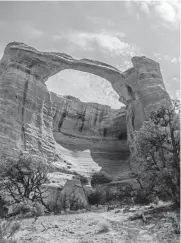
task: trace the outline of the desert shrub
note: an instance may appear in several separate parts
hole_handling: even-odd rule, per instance
[[[88,201],[89,205],[95,205],[97,206],[105,201],[105,197],[104,196],[103,191],[102,191],[97,187],[95,188],[94,189],[94,190],[88,193],[87,196]]]
[[[59,202],[58,206],[60,210],[64,210],[64,211],[69,208],[69,197],[67,193],[63,193],[59,195],[59,197],[58,204]]]
[[[149,193],[149,191],[140,189],[136,189],[138,190],[134,191],[133,196],[135,205],[136,204],[145,205],[151,203],[152,201],[152,197]]]
[[[104,198],[104,203],[114,201],[112,200],[117,199],[116,193],[115,193],[108,189],[105,189]]]
[[[0,217],[4,217],[2,218],[6,217],[8,211],[8,207],[7,203],[2,195],[1,197],[0,195]]]
[[[102,205],[111,204],[118,204],[126,200],[129,201],[127,198],[131,198],[132,187],[130,185],[126,184],[120,185],[115,188],[114,189],[114,185],[107,184],[105,185],[101,185],[94,187],[94,190],[88,194],[87,195],[88,201],[90,205],[97,205],[97,207],[100,203]]]
[[[111,229],[111,225],[108,221],[104,219],[100,219],[98,222],[98,226],[99,228],[98,233],[106,233]]]
[[[88,184],[88,180],[85,176],[81,175],[79,175],[79,178],[82,185],[87,185]]]
[[[114,182],[112,182],[105,185],[99,186],[102,187],[103,194],[104,198],[104,204],[107,203],[115,204],[128,203],[132,203],[132,194],[133,190],[132,185],[128,184],[130,183],[116,181]]]
[[[73,194],[70,196],[69,202],[69,206],[70,210],[77,210],[85,208],[85,203],[78,197],[77,196],[75,193],[71,193]]]
[[[117,188],[116,195],[119,199],[120,201],[121,199],[131,197],[132,195],[133,190],[132,185],[131,185],[128,183],[122,183],[124,182],[120,183],[117,185]]]
[[[50,211],[51,211],[55,213],[60,213],[62,209],[61,191],[63,189],[59,188],[58,189],[54,191],[51,193],[50,194],[50,199],[52,200],[48,200],[48,205],[50,209]],[[64,199],[64,205],[65,205],[67,200],[65,196]]]
[[[111,177],[106,174],[103,172],[97,172],[99,173],[94,173],[91,178],[91,183],[92,187],[95,187],[96,185],[100,185],[108,183],[112,181]]]
[[[22,202],[23,204],[25,199],[26,200],[34,202],[38,202],[47,207],[44,201],[47,188],[43,187],[43,185],[49,182],[48,175],[49,169],[45,162],[40,159],[35,159],[28,155],[23,157],[23,155],[16,159],[9,157],[2,158],[2,161],[0,170],[1,190],[6,191],[6,196],[11,198],[11,202],[17,204]]]
[[[51,201],[51,203],[49,203],[49,206],[52,212],[54,212],[56,214],[61,213],[61,211],[73,210],[77,210],[85,208],[85,203],[77,196],[75,192],[71,192],[73,193],[70,195],[65,192],[63,193],[57,193],[54,200]]]
[[[33,202],[29,200],[25,200],[18,203],[16,203],[10,206],[8,214],[9,217],[13,216],[17,216],[18,215],[24,218],[25,217],[36,217],[44,215],[45,209],[45,208],[41,203],[37,202]]]
[[[170,212],[172,213],[167,213],[166,216],[167,217],[171,220],[173,229],[175,234],[181,235],[180,234],[180,219],[179,214],[174,213],[176,212]]]
[[[179,133],[180,129],[179,122],[180,118],[177,109],[179,109],[179,101],[172,101],[174,102],[164,105],[160,106],[158,110],[150,113],[150,117],[149,121],[145,121],[142,127],[139,131],[135,132],[135,145],[136,150],[135,155],[135,170],[140,187],[143,191],[145,190],[149,192],[148,195],[159,195],[161,192],[163,195],[167,195],[172,198],[172,199],[179,208],[180,204],[180,140]]]

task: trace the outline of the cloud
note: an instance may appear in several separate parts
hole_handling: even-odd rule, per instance
[[[166,22],[165,25],[166,26],[170,26],[167,24],[171,24],[173,26],[179,26],[180,14],[180,5],[178,1],[176,1],[172,0],[174,1],[161,2],[157,3],[156,4],[154,8],[155,12],[158,16],[160,18]]]
[[[174,56],[171,60],[171,63],[178,63],[179,61],[179,57],[178,59],[175,57]]]
[[[84,50],[85,51],[93,51],[94,49],[92,43],[94,40],[94,34],[82,33],[83,32],[79,33],[71,33],[67,35],[67,39],[69,43],[74,45]]]
[[[26,24],[22,26],[22,31],[25,33],[27,37],[32,39],[37,38],[39,38],[43,36],[44,34],[44,32],[43,31],[36,28],[32,26],[27,24],[26,26]]]
[[[137,12],[136,17],[139,21],[140,19],[140,17],[138,13]]]
[[[63,36],[61,35],[56,35],[56,34],[52,36],[52,41],[54,42],[59,41],[63,39]]]
[[[126,34],[122,32],[116,32],[115,34],[118,38],[122,38],[126,37]]]
[[[171,0],[163,1],[157,0],[159,1],[144,0],[146,1],[139,1],[135,3],[139,6],[139,8],[140,10],[147,15],[148,15],[153,18],[157,17],[161,19],[163,21],[162,26],[165,27],[169,28],[175,26],[173,27],[178,27],[179,25],[180,18],[181,14],[181,5],[179,0]]]
[[[144,2],[138,2],[138,3],[140,6],[140,10],[146,14],[147,15],[148,15],[150,11],[148,5],[148,3]]]
[[[128,13],[132,15],[134,13],[134,9],[133,2],[129,1],[125,1],[124,4]]]
[[[106,22],[109,23],[109,20],[105,19],[102,17],[88,16],[87,15],[87,20],[94,24],[100,24],[101,22],[101,24]]]
[[[181,96],[180,98],[180,90],[176,90],[176,98],[180,100]]]
[[[164,54],[154,53],[154,58],[155,56],[157,60],[162,60],[173,63],[174,64],[176,64],[180,62],[180,58],[178,57],[172,57],[167,54],[162,55]]]
[[[163,59],[167,61],[171,61],[171,57],[169,55],[165,54],[164,56],[163,54]]]
[[[126,35],[119,33],[115,33],[117,34],[113,35],[109,33],[96,33],[78,32],[74,32],[76,33],[71,33],[67,36],[69,43],[70,43],[82,49],[86,50],[93,51],[97,48],[102,50],[104,52],[108,52],[114,55],[128,55],[132,56],[138,53],[138,52],[137,48],[130,44],[126,42],[121,40],[121,36],[122,37]]]
[[[125,60],[122,64],[116,65],[114,66],[117,68],[122,72],[123,72],[132,67],[133,67],[132,61],[130,60]]]
[[[175,82],[179,82],[179,78],[177,77],[175,77],[171,79]]]

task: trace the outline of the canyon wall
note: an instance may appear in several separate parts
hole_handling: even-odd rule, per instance
[[[55,140],[58,144],[58,149],[61,155],[63,154],[65,159],[71,162],[71,166],[78,164],[79,170],[90,172],[101,168],[108,173],[115,176],[120,174],[129,170],[129,150],[127,142],[126,123],[125,108],[118,110],[112,110],[109,106],[92,103],[85,103],[80,101],[80,100],[70,96],[62,97],[51,92],[51,98],[53,106],[53,133]]]
[[[117,69],[109,65],[99,62],[86,59],[76,60],[70,56],[62,53],[48,52],[40,52],[33,48],[22,43],[12,42],[5,49],[0,65],[0,155],[6,154],[17,156],[20,151],[27,151],[32,154],[44,158],[62,168],[84,174],[93,172],[101,169],[116,177],[126,174],[129,174],[130,166],[129,158],[134,146],[134,142],[133,131],[139,129],[142,124],[148,117],[149,112],[154,109],[162,102],[170,98],[165,88],[158,63],[145,57],[136,57],[132,58],[133,67],[122,73]],[[113,88],[119,95],[119,100],[126,105],[119,110],[114,110],[107,106],[91,103],[84,103],[76,98],[69,96],[59,96],[47,90],[46,83],[49,77],[65,69],[72,69],[94,74],[106,79],[110,82]]]

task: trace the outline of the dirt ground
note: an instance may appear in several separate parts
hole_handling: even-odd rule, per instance
[[[145,223],[140,219],[133,221],[128,220],[128,217],[134,213],[132,212],[126,212],[122,209],[115,209],[107,212],[105,209],[100,209],[95,212],[90,212],[71,214],[44,216],[39,217],[35,223],[33,218],[27,219],[23,219],[21,222],[21,230],[15,235],[19,243],[30,243],[28,242],[37,243],[179,243],[179,235],[174,234],[173,231],[172,223],[165,219],[162,215],[157,218],[152,218],[149,222]]]

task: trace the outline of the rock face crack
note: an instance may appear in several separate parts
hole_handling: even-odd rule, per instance
[[[81,120],[81,125],[79,129],[80,132],[82,132],[84,125],[85,117],[86,109],[86,105],[85,107],[82,114],[80,118]]]
[[[26,103],[26,99],[28,91],[28,85],[29,77],[25,83],[24,92],[24,94],[22,108],[22,125],[21,132],[21,136],[24,146],[24,150],[26,150],[26,134],[25,127],[26,125],[24,121],[25,121],[25,117]]]
[[[65,120],[67,115],[67,111],[65,110],[64,110],[61,116],[60,123],[59,121],[58,127],[59,133],[61,130],[61,126],[62,128],[63,123]]]

